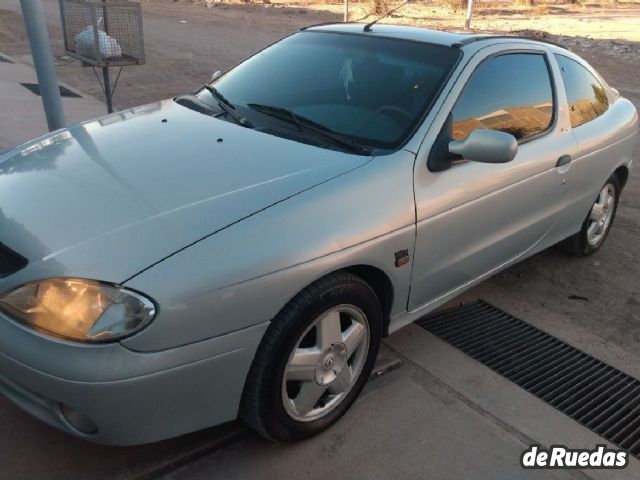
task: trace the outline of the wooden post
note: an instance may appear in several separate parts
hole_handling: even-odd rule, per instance
[[[467,15],[465,23],[465,29],[469,29],[471,24],[472,13],[473,9],[473,0],[468,0],[467,3],[468,3],[467,8]]]
[[[349,0],[344,0],[344,22],[348,22],[349,20]]]

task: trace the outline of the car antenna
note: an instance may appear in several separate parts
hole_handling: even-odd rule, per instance
[[[393,9],[388,11],[383,15],[369,23],[365,25],[363,31],[366,32],[371,32],[372,28],[371,27],[377,23],[380,20],[390,15],[398,10],[405,5],[410,2],[408,0]]]

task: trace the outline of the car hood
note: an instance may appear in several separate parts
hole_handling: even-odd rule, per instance
[[[117,282],[122,282],[170,255],[256,212],[367,163],[371,158],[318,148],[256,131],[192,111],[169,100],[122,112],[54,132],[0,156],[0,242],[28,259],[30,264],[23,270],[0,281],[0,285],[49,276],[77,276]],[[255,246],[259,249],[260,233],[255,231]]]

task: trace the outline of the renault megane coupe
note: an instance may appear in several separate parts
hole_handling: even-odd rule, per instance
[[[334,24],[306,28],[269,47],[190,94],[58,130],[0,155],[0,391],[22,408],[55,427],[94,442],[125,445],[158,441],[241,417],[263,436],[280,441],[300,440],[323,431],[337,421],[356,399],[372,369],[381,339],[504,268],[558,243],[575,255],[590,255],[602,246],[613,223],[620,194],[628,178],[638,131],[637,110],[582,59],[559,46],[523,38],[440,32],[402,26]]]

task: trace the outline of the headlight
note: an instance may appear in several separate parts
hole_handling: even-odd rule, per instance
[[[155,316],[155,306],[153,302],[139,294],[113,285],[90,280],[70,278],[48,279],[26,284],[4,294],[0,294],[0,310],[17,320],[34,328],[58,336],[78,341],[89,342],[100,342],[114,340],[130,335],[147,325]]]

